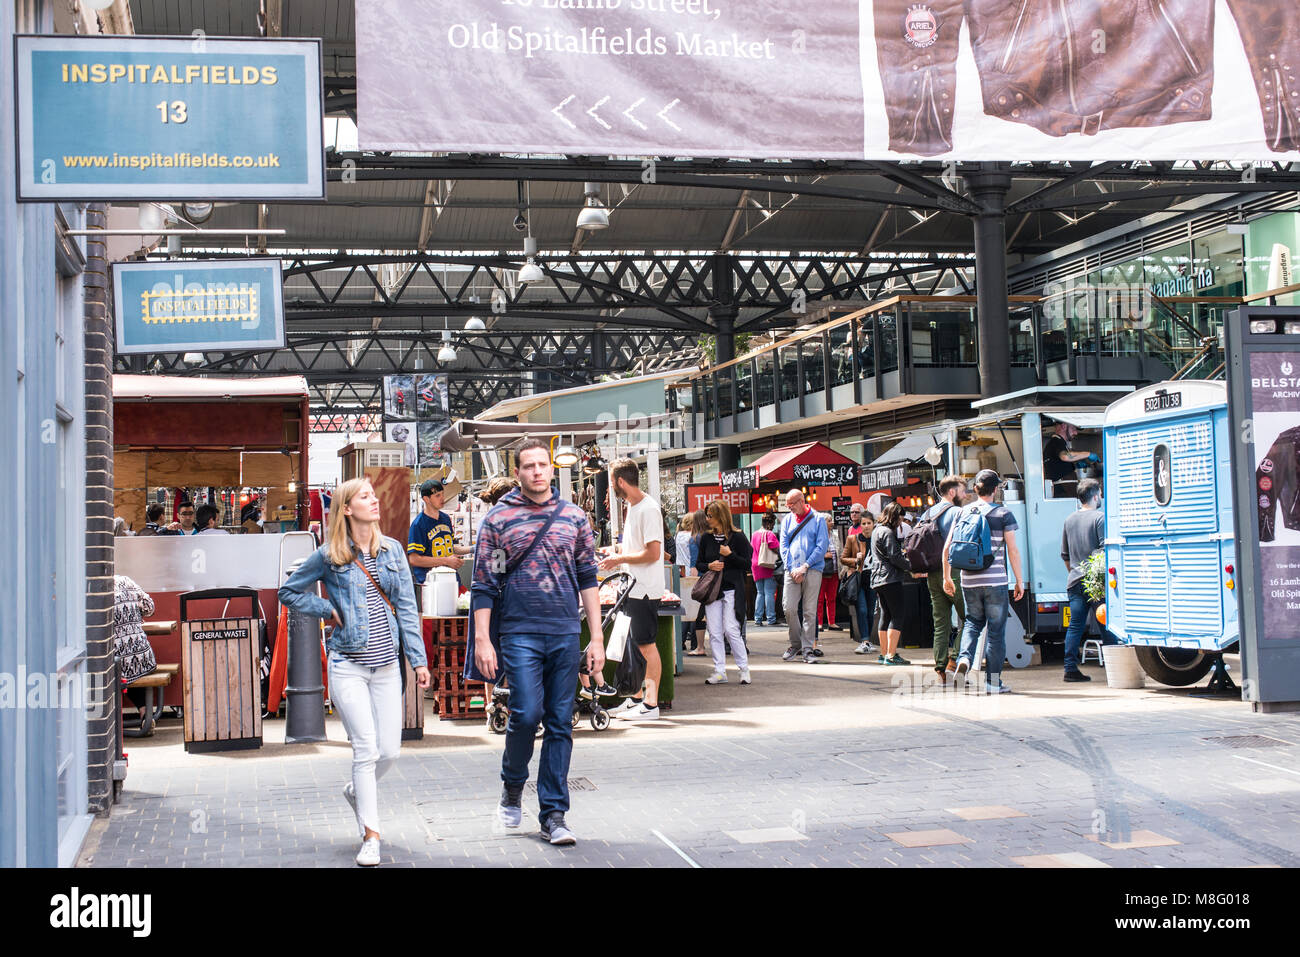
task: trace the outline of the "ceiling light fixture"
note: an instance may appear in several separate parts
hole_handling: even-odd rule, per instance
[[[545,274],[535,261],[538,249],[538,244],[536,239],[530,235],[524,240],[524,249],[526,260],[525,264],[519,271],[517,277],[518,283],[527,284],[539,282],[545,279]]]
[[[603,229],[609,227],[609,217],[608,212],[600,201],[600,183],[586,182],[584,186],[585,204],[577,219],[577,228],[591,231]]]
[[[444,330],[442,335],[443,343],[437,354],[437,360],[441,363],[447,363],[454,362],[458,356],[452,344],[451,334],[449,330]]]
[[[478,317],[474,316],[467,319],[464,328],[464,332],[482,332],[486,330],[486,326],[483,320]]]

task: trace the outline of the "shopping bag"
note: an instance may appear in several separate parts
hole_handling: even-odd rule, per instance
[[[621,611],[616,614],[609,638],[606,643],[605,656],[607,660],[619,662],[623,660],[630,628],[631,617]]]

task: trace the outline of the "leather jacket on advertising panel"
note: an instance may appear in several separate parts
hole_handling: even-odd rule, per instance
[[[1300,428],[1294,428],[1281,433],[1271,446],[1256,471],[1256,490],[1258,509],[1259,537],[1261,542],[1275,541],[1277,512],[1280,510],[1284,525],[1290,529],[1300,529],[1300,486],[1297,481],[1300,473]]]
[[[877,52],[893,151],[929,156],[953,150],[952,131],[960,27],[965,18],[981,83],[985,113],[1056,136],[1130,127],[1153,127],[1210,119],[1213,81],[1214,0],[874,0]],[[1291,3],[1280,0],[1228,0],[1251,68],[1269,149],[1282,153],[1300,148],[1300,19]]]

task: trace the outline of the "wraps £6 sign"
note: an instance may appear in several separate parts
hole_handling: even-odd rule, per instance
[[[226,350],[274,349],[284,347],[284,324],[280,260],[275,258],[210,261],[117,262],[113,267],[117,351],[123,354]]]
[[[15,37],[15,57],[18,200],[36,202],[71,200],[325,200],[320,40],[39,36]]]

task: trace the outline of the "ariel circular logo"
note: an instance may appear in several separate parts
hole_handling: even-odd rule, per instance
[[[937,41],[937,18],[933,10],[925,4],[915,4],[909,7],[905,15],[904,26],[904,36],[907,42],[918,49],[929,47]]]
[[[1271,473],[1274,466],[1272,460],[1269,458],[1264,458],[1259,466],[1260,470],[1266,474]]]

